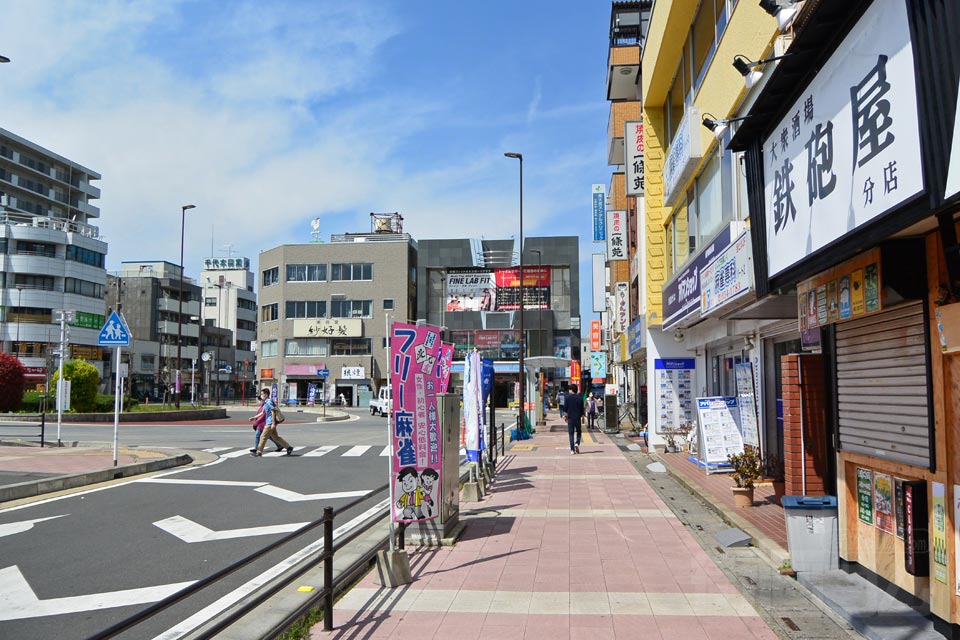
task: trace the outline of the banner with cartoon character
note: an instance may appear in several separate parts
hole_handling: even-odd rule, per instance
[[[393,323],[390,341],[391,354],[390,375],[392,390],[392,417],[393,519],[397,522],[413,522],[435,519],[439,514],[440,479],[442,475],[440,448],[440,428],[436,394],[441,389],[436,370],[440,367],[441,347],[438,327]]]

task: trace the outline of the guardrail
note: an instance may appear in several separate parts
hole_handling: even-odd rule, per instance
[[[41,413],[34,416],[28,414],[21,416],[17,415],[14,421],[0,421],[0,440],[4,440],[10,438],[30,438],[39,437],[39,443],[42,449],[45,445],[45,414]],[[35,426],[39,431],[39,433],[34,432],[28,433],[11,433],[6,430],[12,428],[28,427]],[[19,420],[21,417],[25,419],[30,417],[39,418],[39,423],[28,422]]]
[[[200,640],[209,639],[242,618],[283,588],[292,580],[319,564],[324,562],[324,587],[308,604],[292,613],[275,629],[277,636],[320,599],[324,600],[324,619],[332,621],[333,596],[337,587],[371,559],[379,547],[373,549],[365,554],[339,576],[338,580],[333,580],[333,561],[335,552],[377,524],[380,518],[371,518],[363,525],[352,531],[334,544],[333,539],[333,525],[335,517],[387,490],[390,486],[386,484],[336,510],[331,507],[324,507],[323,516],[280,539],[176,593],[92,636],[87,640],[106,640],[130,629],[252,563],[269,553],[322,525],[324,537],[323,551],[317,558],[304,563],[286,577],[290,578],[261,591],[255,596],[194,637]],[[382,546],[388,542],[388,537],[384,537]]]

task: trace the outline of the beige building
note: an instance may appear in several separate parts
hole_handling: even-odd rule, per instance
[[[368,395],[384,384],[387,376],[386,355],[387,316],[400,321],[411,321],[416,302],[417,245],[407,233],[371,233],[333,236],[330,243],[317,243],[284,245],[262,252],[259,258],[258,277],[259,319],[257,333],[257,374],[261,386],[277,385],[281,399],[307,402],[313,384],[318,402],[323,398],[330,402],[341,395],[353,406],[364,406]]]

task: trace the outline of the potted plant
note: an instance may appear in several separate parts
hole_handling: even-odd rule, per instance
[[[764,463],[764,473],[765,477],[771,480],[773,487],[776,500],[778,504],[785,493],[785,473],[783,460],[780,456],[770,453],[766,455]]]
[[[746,507],[753,506],[754,486],[757,479],[761,477],[763,470],[762,462],[753,448],[747,447],[742,453],[728,455],[728,462],[734,471],[732,475],[735,485],[733,489],[736,507]]]
[[[675,428],[669,430],[665,430],[662,434],[666,442],[666,452],[673,453],[681,451],[693,426],[692,423],[686,422]]]

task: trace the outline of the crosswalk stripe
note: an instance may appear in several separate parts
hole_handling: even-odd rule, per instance
[[[387,457],[391,455],[391,450],[390,452],[391,447],[388,445],[381,451],[380,456],[381,457]]]
[[[221,458],[235,458],[247,455],[251,455],[248,449],[242,449],[237,451],[234,451],[220,455]]]
[[[322,446],[314,450],[308,452],[304,454],[304,457],[320,457],[325,455],[329,453],[338,448],[337,446]]]
[[[212,448],[205,449],[202,451],[209,453],[217,453],[222,451],[226,451],[232,448],[233,447],[214,447]]]
[[[272,451],[268,453],[266,452],[263,453],[263,457],[282,457],[286,455],[285,450],[280,452]],[[294,452],[302,451],[306,447],[301,446],[299,447],[294,447]]]
[[[370,446],[354,446],[349,450],[341,455],[344,457],[358,457],[362,455],[372,447]]]

